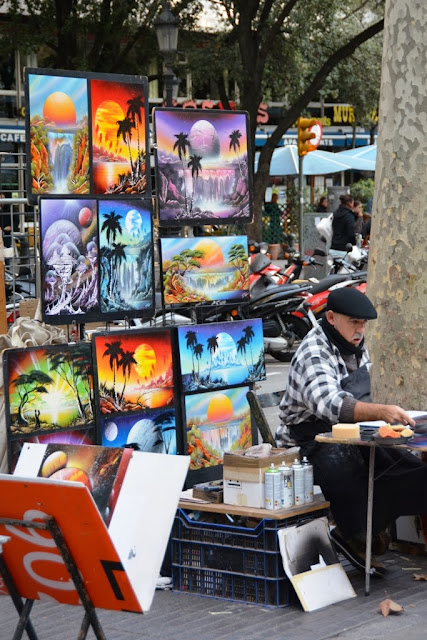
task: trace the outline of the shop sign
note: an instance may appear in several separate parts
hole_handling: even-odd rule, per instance
[[[0,129],[0,142],[5,143],[25,143],[25,130],[4,130]]]

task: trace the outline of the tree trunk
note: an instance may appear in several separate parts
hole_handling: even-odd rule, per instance
[[[372,375],[372,389],[374,401],[399,405],[408,410],[427,410],[425,376],[427,352],[426,346],[427,268],[426,254],[427,226],[427,173],[426,169],[427,143],[426,111],[427,87],[425,82],[427,17],[425,0],[387,0],[386,9],[380,107],[380,118],[369,268],[368,294],[378,310],[378,319],[370,324],[367,339],[373,364]]]

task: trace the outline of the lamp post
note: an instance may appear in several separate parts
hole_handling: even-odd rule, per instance
[[[172,66],[176,54],[178,37],[179,21],[172,13],[170,9],[170,5],[168,1],[162,1],[163,8],[161,12],[153,21],[158,42],[159,49],[164,59],[163,74],[166,90],[166,107],[172,106],[173,89],[179,82],[174,73]]]

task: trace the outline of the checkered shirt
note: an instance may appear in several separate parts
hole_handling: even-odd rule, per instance
[[[304,339],[294,356],[291,363],[286,391],[280,405],[280,417],[284,425],[296,425],[302,422],[311,421],[318,419],[334,424],[339,422],[339,417],[344,398],[352,395],[341,388],[341,381],[349,375],[346,365],[336,346],[330,343],[320,324],[311,330]],[[359,366],[370,363],[368,350],[364,346],[361,360]],[[280,440],[280,426],[276,435]]]

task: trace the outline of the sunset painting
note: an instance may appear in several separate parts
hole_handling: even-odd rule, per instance
[[[156,169],[159,205],[159,225],[195,225],[203,223],[249,223],[252,218],[252,200],[250,170],[248,155],[248,116],[246,112],[214,110],[155,108],[153,117],[156,142]]]
[[[239,450],[252,446],[251,423],[250,408],[246,397],[249,387],[241,387],[215,392],[208,392],[185,396],[186,427],[188,452],[191,458],[190,463],[190,470],[212,467],[222,464],[224,452]]]
[[[178,327],[178,338],[183,392],[226,387],[265,379],[265,366],[262,325],[261,318],[251,320]]]
[[[100,410],[101,415],[161,408],[173,406],[174,396],[174,388],[172,354],[172,335],[170,329],[156,329],[154,330],[130,330],[96,334],[92,335],[95,364],[97,406]]]
[[[163,289],[164,303],[173,305],[217,301],[235,301],[247,298],[249,293],[248,245],[246,236],[214,236],[216,237],[161,238],[161,267],[163,279]]]
[[[26,125],[27,157],[31,163],[31,170],[27,172],[27,190],[30,202],[36,203],[38,194],[82,195],[90,193],[90,177],[88,115],[88,98],[87,79],[82,77],[74,77],[66,75],[54,75],[47,70],[26,69]]]
[[[102,313],[122,317],[128,315],[142,315],[142,311],[154,308],[154,283],[151,202],[140,200],[109,199],[99,201],[100,257],[100,303]]]
[[[101,441],[103,446],[114,447],[131,446],[137,450],[154,453],[177,454],[178,450],[177,441],[177,429],[175,411],[173,407],[169,407],[138,412],[124,413],[113,416],[106,415],[101,417]]]
[[[119,80],[109,80],[106,75],[104,79],[90,79],[92,142],[93,174],[94,194],[140,195],[150,193],[150,175],[147,151],[148,137],[147,82],[145,77],[130,77],[122,76]]]
[[[6,408],[6,416],[11,438],[19,438],[24,435],[30,436],[86,426],[90,426],[94,423],[93,406],[93,383],[91,345],[83,342],[71,345],[53,345],[5,350],[3,358],[5,376]]]
[[[71,198],[46,198],[40,198],[41,267],[43,291],[42,296],[42,311],[44,320],[52,324],[66,322],[67,318],[82,323],[93,317],[99,316],[97,213],[96,201]]]

